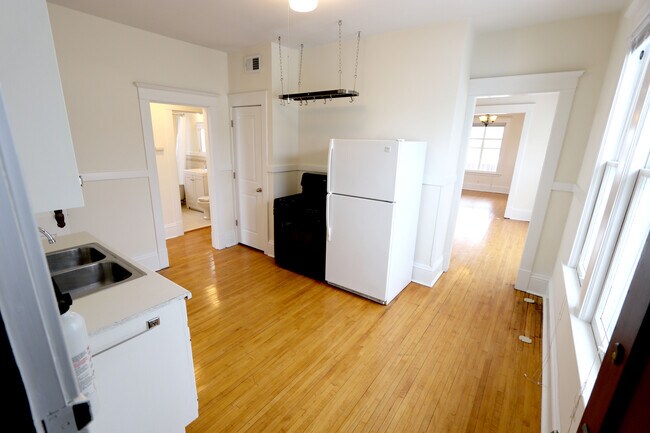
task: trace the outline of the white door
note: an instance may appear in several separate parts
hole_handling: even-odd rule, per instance
[[[390,243],[394,204],[386,202],[331,194],[328,198],[328,240],[326,248],[326,282],[343,287],[382,302],[386,301]]]
[[[233,107],[233,138],[236,162],[235,167],[238,196],[239,216],[238,226],[240,243],[262,250],[266,248],[267,238],[267,214],[263,196],[262,150],[261,109],[261,106]]]

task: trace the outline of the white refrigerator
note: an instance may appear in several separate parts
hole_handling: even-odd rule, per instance
[[[329,146],[326,218],[327,233],[326,254],[326,281],[330,284],[383,304],[388,304],[408,285],[412,277],[426,148],[426,142],[397,140],[364,140],[332,139]]]

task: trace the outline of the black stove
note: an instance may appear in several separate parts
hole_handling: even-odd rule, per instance
[[[322,174],[304,173],[301,180],[302,193],[274,199],[274,239],[275,261],[278,266],[321,281],[325,280],[326,226],[325,212],[327,188],[327,176]]]

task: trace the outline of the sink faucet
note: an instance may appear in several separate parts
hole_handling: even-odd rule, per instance
[[[49,244],[54,244],[56,241],[52,234],[51,234],[46,230],[43,228],[39,226],[38,229],[38,230],[43,236],[47,238]]]

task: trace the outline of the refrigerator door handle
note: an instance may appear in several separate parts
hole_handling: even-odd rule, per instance
[[[331,191],[331,183],[332,169],[331,171],[332,165],[332,159],[334,147],[334,140],[332,139],[330,140],[328,157],[327,176],[327,184],[326,182],[327,190],[328,195]]]
[[[331,194],[328,193],[326,197],[326,240],[329,242],[331,239],[330,215],[330,202]]]

